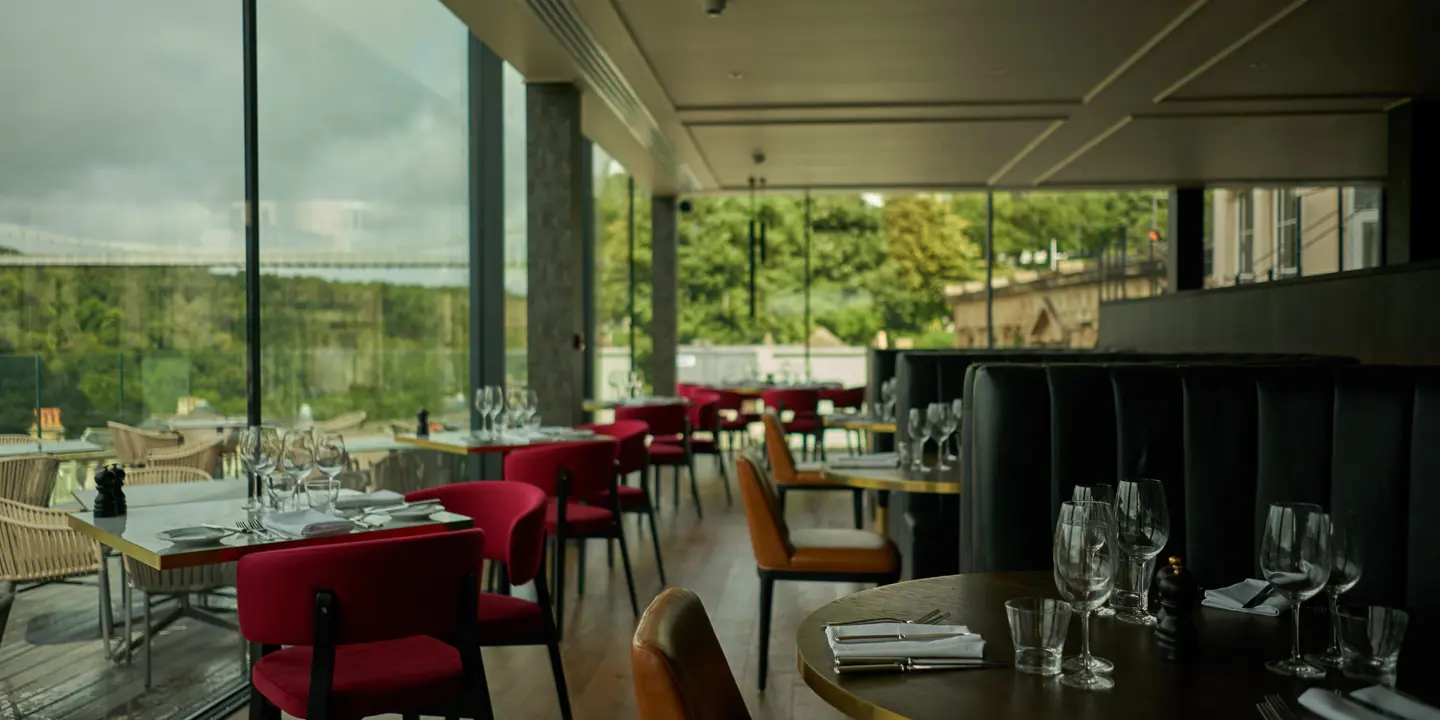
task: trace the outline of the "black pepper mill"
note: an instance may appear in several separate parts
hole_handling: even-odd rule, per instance
[[[417,423],[416,436],[420,438],[424,438],[429,436],[429,414],[426,409],[422,408],[417,415]]]
[[[117,464],[102,467],[96,472],[93,479],[98,492],[92,508],[94,518],[101,518],[123,516],[128,512],[123,487],[125,473],[123,467]]]
[[[1199,650],[1198,634],[1194,619],[1196,606],[1200,596],[1200,589],[1192,573],[1182,565],[1180,557],[1172,556],[1169,560],[1169,565],[1157,574],[1157,589],[1161,608],[1154,631],[1164,659],[1171,661],[1188,661],[1196,658]]]

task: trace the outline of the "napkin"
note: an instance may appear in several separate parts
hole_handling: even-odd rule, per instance
[[[1326,720],[1392,720],[1358,704],[1346,702],[1330,691],[1319,688],[1311,688],[1301,695],[1298,701],[1302,706]],[[1440,710],[1402,695],[1382,686],[1373,686],[1351,693],[1352,696],[1410,720],[1440,720]]]
[[[401,504],[405,501],[403,495],[389,490],[380,490],[369,494],[349,489],[340,489],[335,502],[336,509],[356,509],[388,506]]]
[[[886,469],[898,467],[898,456],[891,452],[851,457],[838,458],[830,463],[837,468],[863,468]]]
[[[262,523],[266,528],[285,536],[307,538],[346,533],[355,527],[352,521],[323,514],[312,509],[305,509],[268,515],[263,518]]]
[[[907,658],[912,657],[982,659],[985,642],[979,634],[970,633],[966,626],[943,625],[925,625],[906,623],[885,623],[881,622],[827,627],[825,631],[833,654],[836,659],[851,657],[864,657]],[[955,636],[941,638],[840,642],[841,638],[868,635],[900,635],[951,634]]]
[[[1266,586],[1267,582],[1257,579],[1247,579],[1239,583],[1223,588],[1207,590],[1201,604],[1207,607],[1253,614],[1276,616],[1290,605],[1288,600],[1276,592],[1259,605],[1251,608],[1242,607]]]

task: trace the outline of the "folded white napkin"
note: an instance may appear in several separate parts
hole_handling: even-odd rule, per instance
[[[1311,688],[1301,695],[1298,701],[1302,706],[1326,720],[1391,720],[1383,715],[1357,704],[1344,701],[1329,690],[1318,688]],[[1401,695],[1385,687],[1373,686],[1350,693],[1355,697],[1387,711],[1411,720],[1440,720],[1440,710]]]
[[[831,462],[832,466],[839,468],[870,468],[881,469],[894,468],[898,466],[898,455],[893,452],[888,452],[861,456],[837,458]]]
[[[1273,593],[1261,604],[1251,608],[1242,607],[1264,589],[1267,582],[1257,579],[1247,579],[1239,583],[1223,588],[1207,590],[1201,604],[1207,607],[1253,614],[1276,616],[1289,606],[1289,601],[1277,592]]]
[[[943,625],[926,625],[903,623],[868,623],[826,627],[826,633],[834,658],[863,657],[905,658],[909,657],[983,659],[984,641],[979,634],[970,633],[966,626]],[[840,642],[842,638],[871,635],[906,635],[909,639]],[[926,635],[945,635],[949,637],[923,638]]]
[[[371,493],[365,493],[345,488],[341,488],[338,493],[335,505],[337,509],[354,509],[380,507],[402,504],[405,498],[399,493],[388,490],[381,490]]]
[[[263,518],[262,523],[266,528],[286,536],[306,538],[346,533],[355,527],[352,521],[327,515],[311,509],[270,514]]]

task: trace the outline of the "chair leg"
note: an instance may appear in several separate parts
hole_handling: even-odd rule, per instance
[[[733,498],[730,481],[728,474],[727,461],[723,454],[717,454],[716,459],[719,469],[726,494],[727,502],[727,506],[733,506]]]
[[[152,648],[152,612],[149,593],[141,592],[142,599],[144,623],[144,639],[143,656],[145,679],[144,686],[148,692],[152,685],[152,664],[151,660]]]
[[[778,487],[777,491],[779,502],[779,508],[783,519],[786,507],[787,488],[782,487]]]
[[[801,435],[802,445],[802,462],[805,462],[809,460],[809,435]]]
[[[855,529],[864,529],[864,490],[856,487],[853,491],[853,509]]]
[[[554,579],[555,592],[552,600],[554,605],[556,633],[557,640],[563,638],[564,577],[565,545],[563,538],[557,537],[555,541],[554,566]]]
[[[816,437],[815,443],[818,459],[823,462],[827,459],[824,443],[824,434],[823,429]]]
[[[672,465],[672,509],[678,510],[680,502],[679,484],[680,474],[680,465]]]
[[[573,716],[568,695],[568,689],[564,673],[561,656],[557,641],[553,637],[547,640],[546,645],[549,656],[558,702],[563,720],[572,720]]]
[[[607,539],[606,544],[607,564],[607,568],[613,568],[614,564],[614,545],[613,540]]]
[[[768,653],[773,595],[774,578],[768,572],[760,571],[760,612],[758,682],[759,690],[764,691],[766,687],[768,664]]]
[[[693,456],[688,460],[687,467],[692,494],[698,518],[703,519],[703,512],[701,506],[698,490],[697,478]]]
[[[577,578],[576,585],[577,597],[584,595],[586,573],[586,562],[588,546],[586,538],[578,538],[576,542],[577,548]]]
[[[622,563],[625,573],[633,614],[637,619],[639,615],[638,602],[635,590],[631,566],[626,539],[621,529],[618,516],[615,520],[615,525]]]
[[[660,507],[661,491],[662,482],[660,478],[660,472],[655,466],[647,465],[644,472],[645,478],[642,483],[649,488],[657,509]]]
[[[661,552],[660,544],[656,527],[655,512],[652,506],[645,514],[648,518],[652,543],[654,548],[657,568],[662,587],[667,585]]]

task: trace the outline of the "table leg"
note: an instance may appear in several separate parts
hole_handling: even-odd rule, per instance
[[[890,492],[887,490],[876,490],[876,502],[875,517],[876,531],[882,535],[888,537],[888,509]]]

